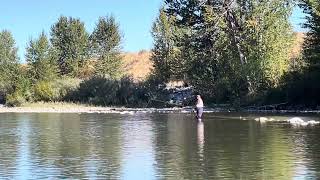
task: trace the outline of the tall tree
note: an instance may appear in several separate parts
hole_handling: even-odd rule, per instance
[[[300,5],[303,9],[305,14],[307,14],[306,18],[307,22],[303,25],[306,27],[307,31],[303,47],[303,57],[306,62],[306,66],[301,73],[299,72],[293,75],[291,80],[288,84],[288,91],[289,101],[295,104],[301,104],[307,107],[312,108],[317,108],[320,103],[320,97],[319,95],[320,85],[319,81],[320,77],[320,2],[317,0],[302,0]]]
[[[97,59],[96,68],[96,73],[100,75],[107,76],[114,78],[118,77],[121,73],[122,58],[120,54],[121,49],[120,44],[121,46],[121,36],[119,28],[119,24],[115,20],[114,16],[110,16],[106,17],[100,17],[97,24],[95,28],[90,36],[90,40],[91,48],[93,56]]]
[[[57,65],[54,58],[55,58],[55,53],[49,42],[47,37],[43,31],[36,40],[30,40],[28,47],[26,49],[27,53],[26,54],[26,60],[28,63],[30,67],[30,71],[29,71],[32,78],[37,81],[38,80],[51,80],[57,77],[58,69]]]
[[[88,38],[89,36],[85,29],[84,23],[78,19],[70,17],[61,16],[58,21],[51,28],[51,38],[50,40],[57,53],[57,59],[61,74],[66,75],[77,76],[79,70],[88,56]]]
[[[288,53],[291,45],[292,33],[291,27],[288,18],[291,13],[292,5],[291,0],[275,0],[269,1],[247,0],[221,0],[217,1],[209,0],[200,1],[196,0],[166,0],[165,10],[168,16],[175,16],[175,26],[184,29],[188,29],[177,44],[181,46],[183,54],[181,57],[185,59],[188,70],[188,77],[192,84],[203,91],[213,95],[221,91],[221,85],[229,95],[240,96],[258,94],[261,90],[267,87],[273,87],[279,85],[279,80],[286,70],[289,57]]]
[[[15,82],[17,79],[18,74],[19,76],[19,61],[17,53],[17,49],[15,45],[15,41],[11,33],[12,32],[6,31],[8,30],[4,30],[0,32],[0,73],[1,71],[0,78],[0,95],[2,96],[9,92],[14,90],[15,88]]]
[[[175,44],[175,38],[178,29],[174,25],[173,18],[166,15],[163,8],[160,11],[160,12],[158,17],[154,23],[152,29],[152,34],[154,41],[154,46],[152,50],[152,55],[151,59],[154,67],[153,72],[155,76],[159,80],[165,82],[170,80],[177,79],[183,74],[183,69],[178,67],[182,67],[182,62],[178,60],[179,50]]]
[[[306,17],[307,21],[304,25],[308,30],[304,43],[304,55],[311,66],[320,65],[320,2],[315,0],[302,0],[301,6],[304,10],[304,14],[305,13],[309,15]]]

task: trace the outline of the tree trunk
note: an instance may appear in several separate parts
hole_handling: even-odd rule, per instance
[[[229,34],[232,39],[235,46],[236,46],[240,62],[242,66],[245,66],[247,63],[247,59],[243,50],[240,43],[242,39],[240,34],[241,28],[234,14],[231,9],[227,6],[228,7],[225,7],[226,12],[224,15],[227,22],[227,25],[229,30]],[[249,75],[247,75],[246,78],[248,85],[248,93],[251,94],[254,92],[251,79]]]

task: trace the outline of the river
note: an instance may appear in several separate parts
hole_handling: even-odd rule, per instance
[[[261,122],[253,120],[262,115],[246,114],[226,114],[208,113],[204,115],[204,121],[200,123],[196,122],[192,114],[184,113],[146,113],[124,114],[107,114],[45,113],[1,113],[0,118],[0,179],[39,179],[43,178],[56,179],[160,179],[315,179],[320,176],[320,126],[293,126],[284,120],[298,115],[264,115],[264,117],[283,120],[271,122]],[[310,116],[302,115],[300,119],[320,119],[317,115]]]

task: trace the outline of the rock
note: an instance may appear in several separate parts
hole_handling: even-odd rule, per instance
[[[312,125],[310,126],[320,124],[320,122],[318,121],[313,120],[307,121],[302,120],[301,118],[295,117],[290,119],[289,118],[288,122],[293,125],[296,126],[305,126]]]
[[[310,124],[307,122],[303,122],[299,124],[302,126],[308,126]]]
[[[307,124],[311,125],[315,125],[320,124],[320,122],[319,121],[311,120],[307,122],[309,123]]]
[[[293,118],[292,118],[286,121],[289,122],[291,124],[301,124],[305,122],[300,118],[296,117],[295,117]]]
[[[132,111],[122,111],[120,112],[118,113],[123,115],[124,114],[134,115],[134,112]]]
[[[255,118],[255,121],[259,121],[259,122],[263,123],[268,121],[268,118],[264,117],[258,117],[260,118]]]

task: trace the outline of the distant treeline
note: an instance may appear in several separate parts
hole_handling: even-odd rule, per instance
[[[152,31],[154,39],[153,58],[155,69],[155,77],[165,82],[173,80],[182,80],[193,86],[197,92],[204,95],[205,101],[215,103],[229,103],[235,106],[242,106],[284,103],[292,107],[299,105],[304,108],[316,108],[320,103],[320,73],[319,69],[320,51],[320,2],[313,0],[304,0],[298,1],[286,0],[268,1],[246,0],[235,1],[231,0],[216,1],[208,0],[204,1],[192,0],[166,0],[160,11],[159,16],[153,26]],[[292,58],[290,51],[293,46],[294,34],[289,19],[295,5],[299,5],[307,15],[307,21],[304,25],[308,30],[303,47],[303,51],[299,57]]]
[[[12,106],[17,106],[29,101],[75,101],[103,105],[128,105],[132,104],[139,105],[139,99],[145,100],[139,93],[139,89],[144,89],[138,83],[134,83],[130,77],[125,77],[122,67],[121,47],[120,47],[122,36],[119,30],[119,25],[112,16],[100,17],[91,35],[87,32],[83,22],[76,18],[61,16],[56,23],[52,25],[49,38],[43,31],[36,39],[31,39],[27,46],[25,57],[27,64],[23,65],[19,63],[19,58],[17,55],[17,47],[10,31],[4,30],[0,32],[0,103],[5,103]]]
[[[30,40],[26,50],[26,65],[20,65],[14,39],[8,30],[0,31],[0,101],[9,105],[20,105],[27,101],[73,101],[103,105],[148,106],[153,99],[166,99],[162,84],[172,81],[183,81],[194,88],[195,92],[202,94],[207,104],[214,103],[227,103],[237,107],[269,104],[286,103],[287,107],[317,108],[320,103],[320,97],[318,93],[320,89],[320,2],[313,0],[303,0],[299,1],[285,0],[268,1],[248,0],[235,1],[231,0],[206,1],[190,0],[165,0],[157,18],[152,27],[152,33],[154,40],[154,45],[152,51],[153,72],[145,82],[134,82],[131,78],[124,75],[122,64],[121,47],[120,47],[122,36],[119,30],[119,25],[112,16],[100,17],[91,35],[87,32],[83,22],[76,18],[61,16],[56,23],[52,25],[49,37],[43,31],[38,38]],[[308,30],[300,56],[292,58],[291,53],[294,41],[294,33],[289,20],[293,9],[298,4],[307,15],[307,21],[304,25]]]

